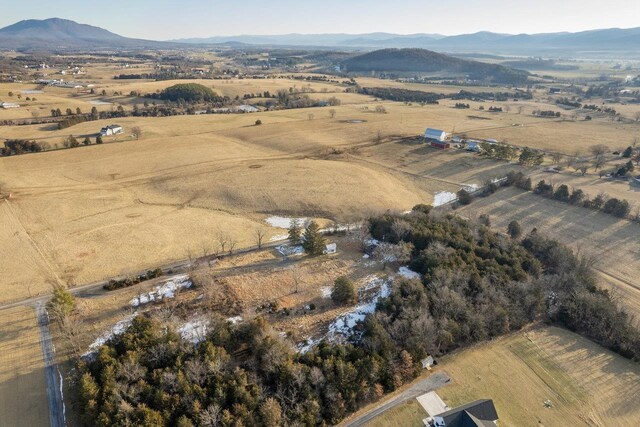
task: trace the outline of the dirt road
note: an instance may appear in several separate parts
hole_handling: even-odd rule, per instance
[[[49,317],[47,312],[43,303],[39,303],[36,308],[39,328],[40,330],[40,340],[43,356],[45,368],[46,392],[47,390],[50,425],[52,427],[65,427],[65,411],[62,393],[62,379],[55,363],[55,351],[49,329]]]

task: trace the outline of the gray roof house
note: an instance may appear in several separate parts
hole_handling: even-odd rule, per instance
[[[495,427],[498,416],[494,405],[492,399],[482,399],[461,406],[433,416],[434,426],[439,427]]]

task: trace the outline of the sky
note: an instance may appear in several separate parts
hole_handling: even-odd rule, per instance
[[[0,0],[0,28],[24,19],[41,19],[57,17],[102,27],[123,36],[157,40],[224,35],[254,34],[321,33],[351,33],[386,32],[402,34],[425,33],[438,33],[448,35],[486,31],[509,33],[573,32],[591,29],[617,27],[623,28],[640,27],[640,0],[634,0],[235,0],[57,0],[53,2],[38,0]]]

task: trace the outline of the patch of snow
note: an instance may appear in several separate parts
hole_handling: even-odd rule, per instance
[[[369,259],[370,257],[370,255],[368,254],[364,254],[362,258],[365,259]]]
[[[96,100],[92,100],[94,101],[90,101],[90,104],[95,105],[112,105],[112,103],[111,102]]]
[[[435,207],[443,205],[453,201],[457,199],[457,195],[455,193],[443,191],[435,194],[433,204],[431,204]]]
[[[40,90],[22,90],[21,93],[24,94],[41,94],[45,92],[41,90]]]
[[[368,238],[365,240],[365,244],[369,246],[378,246],[381,242],[378,240],[374,238]]]
[[[409,279],[420,279],[421,275],[418,273],[413,271],[407,267],[403,266],[399,268],[398,274],[403,277]]]
[[[66,425],[66,407],[64,402],[63,387],[63,378],[59,369],[60,368],[57,368],[59,376],[60,382],[60,395],[62,402],[62,407],[63,411],[62,413],[63,425]]]
[[[316,339],[308,339],[296,347],[300,353],[304,353],[308,351],[324,339],[334,342],[343,342],[354,335],[354,329],[358,322],[363,321],[367,315],[375,312],[376,305],[381,298],[389,297],[391,291],[390,280],[386,280],[373,275],[365,278],[365,284],[361,288],[359,294],[359,299],[360,303],[352,309],[340,315],[329,325],[328,330],[324,337]],[[374,289],[375,291],[372,296],[367,297]]]
[[[195,344],[199,343],[205,340],[209,323],[208,319],[198,319],[186,323],[178,328],[178,332],[179,332],[183,340],[189,341]]]
[[[94,341],[89,347],[88,351],[81,356],[85,357],[93,355],[98,350],[100,346],[104,345],[107,341],[113,337],[124,333],[127,328],[131,325],[132,321],[136,315],[135,313],[126,317],[118,322],[108,331],[103,334]]]
[[[226,319],[228,321],[232,323],[232,324],[236,324],[243,321],[243,318],[240,316],[236,316],[234,317],[230,317]]]
[[[281,255],[286,256],[293,256],[300,255],[304,254],[304,248],[301,246],[291,246],[286,244],[284,245],[280,245],[275,248]]]
[[[174,298],[177,291],[190,288],[193,284],[188,275],[177,275],[179,276],[174,276],[168,279],[162,284],[156,287],[151,291],[147,293],[142,293],[130,301],[131,306],[136,307],[155,301],[159,301],[168,298]]]
[[[289,236],[287,235],[289,234],[282,234],[280,235],[276,235],[270,238],[269,241],[273,242],[287,240]]]
[[[265,219],[266,222],[271,226],[275,228],[289,229],[291,225],[292,220],[297,220],[300,226],[302,226],[309,219],[301,217],[299,218],[272,216]]]
[[[479,187],[477,184],[463,184],[462,187],[465,191],[472,193],[477,191]]]
[[[333,289],[329,286],[325,286],[320,288],[322,295],[323,298],[331,298],[332,290]]]

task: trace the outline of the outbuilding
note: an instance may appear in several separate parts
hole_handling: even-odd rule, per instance
[[[2,102],[1,104],[0,102],[0,107],[5,108],[3,109],[19,108],[20,106],[20,105],[16,103]]]
[[[445,150],[450,148],[451,146],[449,142],[445,141],[437,141],[433,140],[429,143],[432,147]]]
[[[117,125],[109,125],[105,127],[103,127],[100,131],[100,136],[108,136],[120,134],[124,133],[124,129],[121,126]]]
[[[447,133],[444,131],[432,128],[427,128],[424,135],[425,139],[429,141],[433,141],[442,142],[446,141],[447,137]]]

